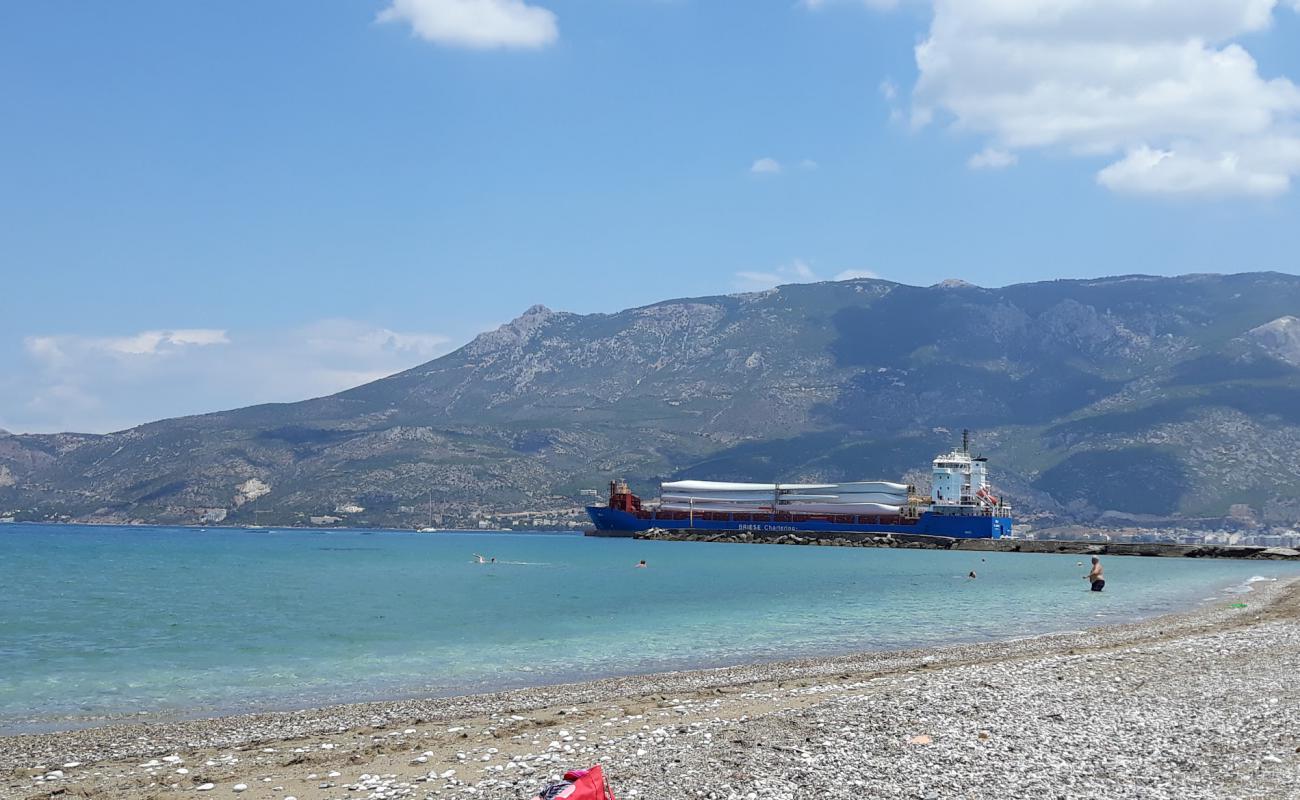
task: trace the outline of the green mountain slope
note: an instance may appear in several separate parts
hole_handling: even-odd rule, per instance
[[[621,474],[648,495],[663,476],[768,480],[923,477],[929,459],[965,426],[977,430],[979,447],[992,459],[994,479],[1029,518],[1079,523],[1117,512],[1170,520],[1221,516],[1242,503],[1260,520],[1290,522],[1300,515],[1300,276],[1256,273],[1058,281],[985,289],[954,282],[923,288],[870,279],[797,285],[760,293],[671,301],[608,315],[559,314],[539,307],[448,355],[402,373],[329,397],[162,421],[107,435],[0,435],[0,516],[198,523],[204,520],[283,523],[329,514],[357,524],[422,525],[430,507],[449,521],[467,521],[475,511],[574,507],[581,491]]]

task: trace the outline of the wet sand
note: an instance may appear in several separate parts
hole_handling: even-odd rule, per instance
[[[185,795],[254,798],[526,798],[566,769],[602,763],[619,798],[1144,798],[1300,798],[1300,582],[1259,584],[1240,600],[1138,623],[1013,641],[888,653],[874,653],[615,679],[456,698],[358,704],[287,713],[243,715],[176,723],[118,724],[88,730],[0,738],[0,797],[162,798]]]

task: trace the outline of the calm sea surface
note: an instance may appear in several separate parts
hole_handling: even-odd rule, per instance
[[[0,732],[71,727],[118,715],[183,716],[429,694],[454,694],[613,675],[854,651],[1009,638],[1138,618],[1187,607],[1243,588],[1251,578],[1300,575],[1296,564],[1107,557],[1107,591],[1088,593],[1079,556],[1064,556],[653,542],[560,535],[212,530],[10,525],[0,526]],[[474,552],[497,558],[495,565],[473,564]]]

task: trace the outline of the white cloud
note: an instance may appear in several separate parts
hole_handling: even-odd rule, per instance
[[[447,337],[427,332],[400,332],[345,319],[327,319],[292,329],[250,331],[234,334],[222,330],[200,329],[143,332],[117,336],[48,335],[27,337],[23,342],[28,364],[0,384],[0,427],[24,431],[71,430],[93,432],[116,430],[154,419],[269,402],[287,402],[328,394],[397,372],[436,357],[450,349]]]
[[[378,22],[403,22],[409,24],[414,34],[425,40],[445,45],[482,49],[499,48],[538,48],[552,44],[558,39],[559,31],[555,14],[547,9],[531,5],[521,0],[392,0],[390,5],[381,11],[376,18]]]
[[[898,86],[892,80],[886,79],[879,84],[879,91],[884,99],[891,102],[897,98],[898,94]]]
[[[928,38],[915,49],[920,76],[913,93],[913,122],[920,125],[948,117],[955,129],[987,138],[989,155],[1038,148],[1061,154],[1111,160],[1098,175],[1099,184],[1116,191],[1172,194],[1267,195],[1285,192],[1300,171],[1300,87],[1285,77],[1265,78],[1238,37],[1269,28],[1279,0],[936,0]],[[1001,159],[975,156],[971,167],[1006,166]]]
[[[880,276],[876,273],[869,270],[852,269],[842,271],[836,274],[833,280],[838,281],[842,281],[860,279],[874,279]]]
[[[84,340],[87,345],[107,352],[131,355],[167,355],[175,353],[186,346],[204,346],[230,344],[226,330],[206,329],[182,329],[171,331],[147,331],[127,337]]]
[[[1097,177],[1099,184],[1117,191],[1158,194],[1244,194],[1267,195],[1285,192],[1289,184],[1287,176],[1279,171],[1244,166],[1240,157],[1232,153],[1224,154],[1214,159],[1206,159],[1184,153],[1141,147],[1131,152],[1124,158],[1102,169]]]
[[[816,276],[808,265],[804,261],[797,259],[787,265],[780,266],[773,271],[740,271],[735,274],[738,288],[749,291],[769,289],[782,284],[809,282],[817,280]]]
[[[995,148],[989,147],[971,156],[967,163],[969,168],[979,170],[994,170],[1006,168],[1017,163],[1018,157],[1013,153]]]
[[[749,171],[754,174],[767,175],[781,174],[786,170],[786,166],[776,159],[768,157],[756,159],[752,164]],[[820,166],[816,160],[804,158],[797,163],[798,168],[807,171],[817,170]]]
[[[213,329],[182,329],[178,330],[153,330],[120,337],[38,336],[26,337],[23,341],[24,351],[32,358],[48,367],[63,364],[78,357],[92,355],[99,358],[122,356],[144,356],[165,357],[180,353],[184,348],[229,344],[226,331]]]
[[[760,291],[786,284],[816,282],[822,280],[805,261],[797,259],[772,271],[740,271],[735,274],[737,288],[742,291]],[[837,281],[861,278],[873,278],[878,277],[874,272],[863,270],[845,270],[837,274],[833,279]]]

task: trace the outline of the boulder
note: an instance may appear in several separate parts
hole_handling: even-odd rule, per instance
[[[1300,559],[1300,551],[1291,548],[1279,547],[1269,547],[1250,557],[1259,559],[1282,560]]]

